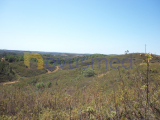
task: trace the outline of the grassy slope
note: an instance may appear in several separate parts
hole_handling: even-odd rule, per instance
[[[146,106],[145,105],[146,96],[145,95],[144,82],[146,78],[146,65],[140,65],[142,58],[137,54],[133,54],[132,58],[134,59],[133,69],[124,69],[122,66],[122,62],[120,65],[119,72],[117,69],[113,69],[109,67],[109,63],[112,58],[118,58],[121,62],[125,58],[130,58],[130,55],[109,56],[105,58],[108,60],[107,69],[105,67],[105,61],[101,61],[101,69],[98,68],[98,61],[95,61],[93,67],[94,70],[97,75],[93,77],[83,77],[82,72],[84,69],[79,68],[85,65],[80,63],[78,69],[70,69],[67,63],[64,68],[57,71],[57,72],[49,74],[42,74],[35,76],[30,76],[27,78],[23,77],[24,72],[17,72],[22,78],[20,82],[9,86],[0,86],[0,97],[2,98],[0,101],[0,110],[4,110],[0,114],[4,114],[6,118],[11,115],[15,116],[15,119],[22,119],[22,116],[29,120],[30,118],[37,119],[77,119],[81,118],[100,119],[106,119],[111,118],[115,119],[130,118],[144,119]],[[152,105],[150,105],[150,111],[147,113],[153,118],[157,120],[159,116],[158,109],[160,105],[157,101],[159,98],[160,92],[157,90],[160,90],[158,85],[159,81],[160,66],[158,57],[154,57],[153,61],[156,62],[151,64],[150,69],[149,79],[150,85],[150,96],[156,93],[156,95],[150,98]],[[42,82],[45,84],[50,81],[52,83],[52,87],[39,90],[38,91],[36,87],[36,83]],[[129,61],[125,61],[125,65],[126,67],[130,65]],[[91,60],[84,61],[90,64]],[[113,66],[115,67],[118,65],[114,64]],[[75,62],[74,64],[71,66],[75,66]],[[28,75],[28,72],[24,73]],[[153,92],[152,88],[155,89]]]

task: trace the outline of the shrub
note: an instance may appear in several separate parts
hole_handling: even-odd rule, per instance
[[[28,84],[32,84],[35,85],[36,84],[38,80],[37,79],[33,79],[29,81],[28,80]]]
[[[50,88],[52,84],[51,82],[47,82],[46,85],[49,89]]]
[[[39,82],[41,83],[37,83],[36,86],[37,89],[41,89],[45,88],[45,86],[43,82]]]
[[[87,70],[86,68],[83,72],[83,76],[86,77],[90,77],[95,75],[95,73],[93,69],[89,68]]]

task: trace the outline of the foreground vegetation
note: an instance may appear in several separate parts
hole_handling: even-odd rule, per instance
[[[16,62],[11,64],[16,75],[21,78],[19,83],[17,83],[10,85],[0,85],[0,119],[9,120],[7,119],[16,120],[29,120],[27,119],[36,120],[60,120],[58,119],[67,120],[79,120],[77,119],[86,120],[118,120],[141,119],[158,120],[160,117],[160,75],[159,77],[160,69],[160,64],[159,62],[160,58],[157,56],[153,56],[152,61],[146,57],[152,57],[152,56],[145,56],[143,53],[141,56],[138,54],[133,54],[132,58],[133,65],[133,69],[127,69],[123,68],[122,63],[123,58],[130,58],[129,53],[128,55],[106,56],[98,56],[98,58],[106,58],[108,61],[106,70],[106,62],[102,59],[100,70],[98,67],[98,61],[95,61],[93,65],[93,70],[91,67],[91,60],[85,60],[86,63],[88,63],[89,67],[88,69],[83,69],[80,67],[86,67],[86,64],[79,63],[79,68],[71,69],[67,63],[62,70],[61,67],[57,72],[46,74],[46,72],[27,76],[27,77],[17,71],[17,66],[22,63],[19,60],[18,64]],[[121,63],[119,64],[113,64],[114,67],[120,66],[116,69],[111,68],[109,62],[113,58],[118,58]],[[126,60],[124,64],[126,67],[130,66],[130,61]],[[76,62],[73,62],[71,66],[76,66]],[[113,63],[117,63],[117,61],[113,61]],[[144,63],[141,62],[145,59]],[[25,74],[31,74],[30,72]]]

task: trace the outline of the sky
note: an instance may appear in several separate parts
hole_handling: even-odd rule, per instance
[[[52,52],[82,53],[86,53],[115,54],[123,54],[127,49],[131,53],[141,52],[145,52],[145,45],[146,43],[147,52],[160,55],[160,0],[6,0],[4,1],[0,0],[0,49],[17,50],[41,51]]]

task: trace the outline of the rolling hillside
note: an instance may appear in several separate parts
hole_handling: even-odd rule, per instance
[[[11,84],[4,84],[4,81],[0,85],[0,119],[9,119],[9,118],[17,120],[25,119],[44,120],[59,119],[66,120],[79,120],[77,119],[86,120],[96,120],[94,119],[103,120],[118,120],[141,119],[159,119],[160,115],[160,102],[159,104],[160,96],[160,75],[160,56],[153,56],[152,60],[150,60],[148,65],[141,62],[147,57],[143,54],[135,53],[134,54],[118,55],[88,55],[81,57],[77,57],[73,60],[71,64],[67,63],[63,66],[58,64],[52,63],[48,65],[52,66],[54,65],[58,66],[48,72],[48,68],[44,65],[44,69],[37,69],[37,63],[33,60],[31,60],[31,69],[27,68],[23,63],[23,61],[11,62],[7,62],[14,72],[15,76],[11,81],[18,80],[18,82]],[[43,56],[44,60],[46,59],[46,56]],[[103,61],[99,63],[98,59]],[[83,62],[80,60],[85,58]],[[61,57],[64,60],[65,56]],[[79,59],[77,63],[77,58]],[[63,63],[65,61],[60,61]]]

